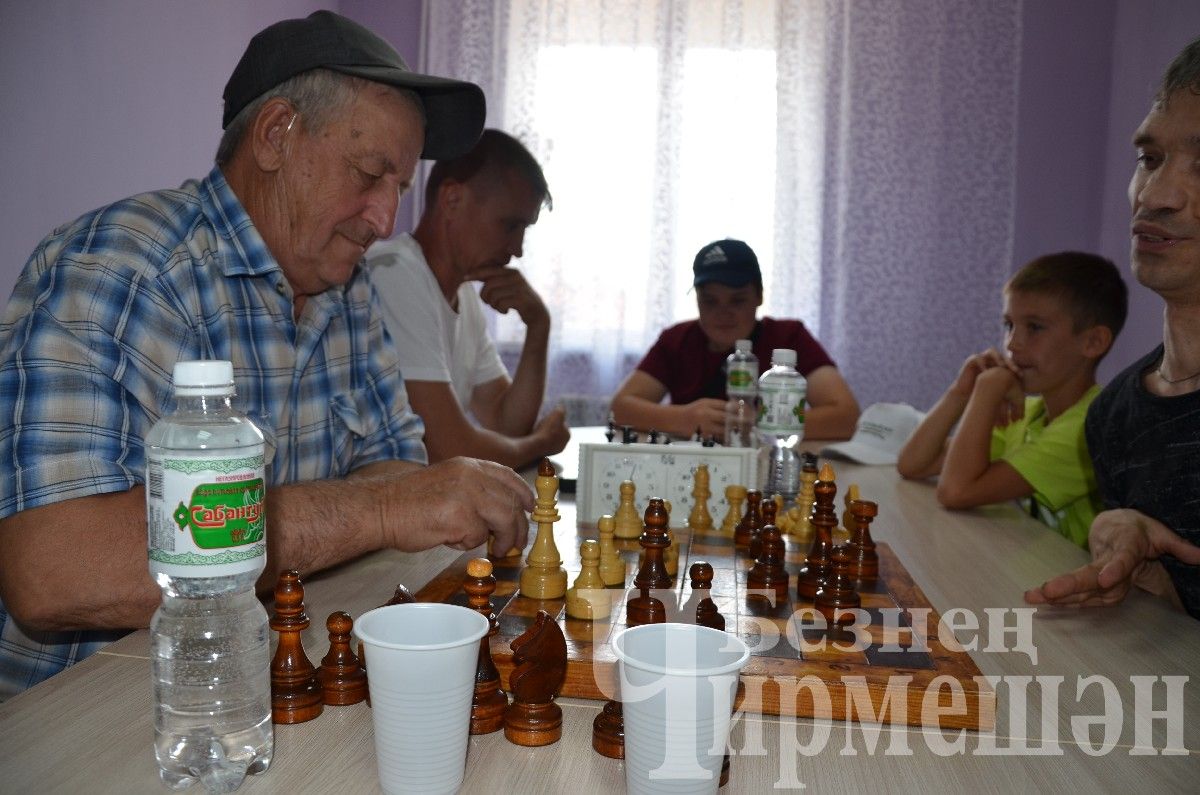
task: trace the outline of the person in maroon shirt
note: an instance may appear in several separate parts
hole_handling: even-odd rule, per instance
[[[613,397],[611,410],[616,424],[669,432],[678,436],[690,436],[699,428],[704,436],[723,437],[726,398],[724,364],[737,339],[750,339],[762,373],[769,369],[774,348],[789,348],[797,351],[797,369],[808,381],[805,438],[846,439],[852,435],[860,412],[857,400],[825,350],[800,321],[755,317],[763,298],[762,278],[756,255],[745,242],[725,238],[708,244],[697,253],[693,267],[699,317],[667,328]],[[661,403],[669,395],[670,403]]]

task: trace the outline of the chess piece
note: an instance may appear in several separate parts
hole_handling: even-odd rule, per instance
[[[836,546],[831,554],[830,573],[823,583],[818,586],[814,598],[814,606],[824,616],[828,630],[834,632],[843,625],[854,623],[855,616],[852,610],[861,606],[861,598],[855,590],[852,581],[848,575],[850,556],[845,546]]]
[[[663,551],[663,565],[669,578],[673,582],[678,572],[678,563],[680,555],[680,543],[674,531],[667,529],[667,536],[668,545]],[[645,564],[645,549],[639,555],[638,567],[639,569]]]
[[[878,559],[875,543],[870,536],[870,525],[878,512],[877,504],[870,501],[857,500],[851,503],[850,509],[854,526],[851,537],[846,546],[849,558],[848,575],[851,579],[861,582],[870,582],[878,579]]]
[[[634,539],[640,537],[644,528],[634,503],[636,487],[633,481],[627,480],[621,483],[619,487],[619,504],[615,516],[614,537],[624,539]]]
[[[659,431],[655,429],[651,429],[649,433],[649,444],[658,444],[659,440]]]
[[[389,606],[399,604],[416,603],[416,598],[406,586],[402,584],[397,584],[392,597],[381,606]],[[367,668],[363,645],[360,640],[357,645],[357,655],[360,667],[365,675]],[[370,706],[370,702],[369,687],[366,696],[366,703]]]
[[[735,529],[743,513],[743,507],[745,503],[747,491],[744,486],[736,485],[730,485],[725,488],[724,494],[728,505],[728,510],[722,521],[720,528],[721,535],[732,537]]]
[[[614,529],[615,521],[613,515],[605,514],[600,517],[598,524],[600,551],[599,573],[602,580],[606,586],[623,586],[625,582],[626,570],[625,563],[616,547],[614,540]]]
[[[664,590],[671,587],[672,581],[667,573],[663,558],[664,551],[670,544],[667,535],[668,516],[662,498],[651,498],[644,516],[645,530],[638,541],[644,549],[644,562],[634,580],[634,585],[639,591],[639,595],[627,601],[626,623],[630,626],[664,622],[666,618],[665,605],[651,594],[651,590]]]
[[[623,711],[621,702],[616,700],[608,700],[593,722],[593,737],[592,744],[595,751],[609,758],[618,759],[625,759],[624,748]]]
[[[622,429],[622,444],[628,444],[637,443],[638,440],[637,433],[631,426],[625,425]]]
[[[608,443],[612,443],[615,435],[615,423],[613,415],[610,413],[605,434]]]
[[[793,534],[806,536],[813,531],[808,519],[810,519],[815,497],[814,485],[818,475],[815,456],[810,453],[802,453],[803,461],[800,477],[800,487],[796,502],[803,523],[793,529]]]
[[[841,515],[841,527],[848,533],[853,533],[854,521],[851,512],[851,503],[856,500],[860,500],[860,493],[858,484],[852,483],[847,488],[844,498],[844,509]]]
[[[310,620],[304,609],[304,592],[298,571],[292,570],[280,574],[275,590],[275,612],[269,623],[271,629],[279,633],[277,649],[270,666],[273,723],[292,724],[308,721],[320,715],[323,709],[323,694],[316,669],[306,655],[302,643],[302,632],[310,626]]]
[[[694,482],[692,492],[694,503],[686,525],[694,531],[704,532],[711,531],[714,527],[712,518],[707,506],[708,499],[711,495],[709,470],[707,464],[699,464],[696,469],[693,478]]]
[[[538,527],[535,539],[520,575],[520,591],[523,596],[539,600],[557,599],[564,596],[567,586],[567,576],[554,540],[553,526],[561,518],[556,509],[559,481],[548,458],[542,458],[535,481],[536,501],[531,517]]]
[[[799,599],[814,600],[818,588],[823,584],[830,571],[832,548],[832,530],[837,526],[838,518],[834,508],[834,500],[836,493],[833,469],[825,463],[814,486],[815,499],[813,511],[810,520],[814,533],[813,541],[806,558],[804,566],[798,571],[796,591]]]
[[[600,546],[598,541],[589,539],[582,542],[580,548],[581,570],[571,589],[566,594],[566,612],[569,617],[586,620],[597,620],[607,618],[611,612],[611,602],[600,574]]]
[[[664,604],[650,594],[650,590],[670,588],[671,581],[666,572],[662,554],[670,542],[667,537],[668,515],[667,503],[659,498],[651,498],[644,516],[644,531],[638,539],[644,551],[644,560],[633,583],[639,590],[638,596],[628,600],[626,606],[626,624],[632,626],[649,623],[661,623],[666,621],[666,610]],[[610,699],[593,721],[593,749],[608,758],[623,759],[625,755],[624,744],[623,711],[621,702]]]
[[[775,605],[786,604],[788,597],[789,577],[784,564],[785,546],[782,536],[777,526],[764,516],[765,524],[760,531],[758,539],[760,550],[755,563],[747,576],[747,584],[750,589],[759,590],[772,590],[775,594]]]
[[[351,616],[343,611],[336,611],[328,616],[326,623],[330,644],[328,653],[321,661],[317,676],[322,688],[323,704],[332,706],[349,705],[363,701],[367,694],[367,680],[365,671],[349,645],[353,623]]]
[[[491,600],[496,584],[492,562],[486,558],[475,558],[468,562],[463,588],[468,597],[468,606],[483,615],[489,621],[489,630],[480,641],[470,722],[470,733],[474,735],[488,734],[500,729],[504,722],[504,713],[508,706],[508,698],[501,686],[501,679],[491,654],[491,638],[498,633],[498,624]]]
[[[767,524],[776,525],[778,501],[774,499],[769,499],[762,502],[760,512],[761,522],[761,526],[752,538],[749,544],[748,549],[751,560],[757,560],[761,552],[761,531]]]
[[[402,584],[397,584],[392,597],[382,606],[389,606],[399,604],[415,603],[417,601],[415,597],[407,587]]]
[[[748,546],[762,525],[760,507],[762,500],[762,492],[756,489],[748,489],[746,497],[747,506],[745,513],[735,529],[734,537],[736,546]]]
[[[685,623],[691,620],[702,626],[724,631],[726,624],[724,617],[720,614],[716,604],[711,597],[711,590],[714,573],[713,567],[705,561],[698,561],[689,568],[689,576],[691,580],[692,598],[689,602],[690,607],[694,601],[694,613],[689,608],[681,618]]]
[[[539,610],[534,622],[529,629],[512,642],[514,668],[508,680],[514,701],[506,709],[503,718],[505,737],[516,745],[534,747],[552,744],[562,737],[562,710],[554,701],[565,679],[567,663],[567,647],[561,628],[545,611]]]

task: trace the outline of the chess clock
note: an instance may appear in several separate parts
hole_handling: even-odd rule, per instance
[[[594,525],[602,514],[615,514],[619,501],[619,488],[622,481],[631,479],[636,487],[635,504],[639,514],[643,513],[650,498],[661,497],[671,502],[674,516],[686,518],[693,505],[694,474],[699,465],[708,464],[710,496],[708,502],[709,511],[718,523],[729,508],[723,491],[730,485],[756,487],[756,467],[758,451],[752,448],[705,447],[698,442],[679,442],[668,445],[639,443],[628,444],[584,443],[580,445],[579,476],[576,488],[577,516],[581,523]],[[684,522],[675,517],[671,524],[681,526]]]

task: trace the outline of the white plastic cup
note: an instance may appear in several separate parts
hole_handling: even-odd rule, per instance
[[[454,793],[460,788],[464,775],[479,642],[489,629],[488,620],[478,612],[460,606],[436,603],[411,603],[382,607],[363,614],[353,629],[363,643],[368,673],[380,783],[385,793]]]
[[[614,636],[614,649],[619,660],[620,690],[624,716],[626,780],[629,793],[717,793],[739,675],[749,658],[749,648],[735,635],[693,624],[662,623],[631,627]]]

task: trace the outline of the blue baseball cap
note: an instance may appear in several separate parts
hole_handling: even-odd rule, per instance
[[[761,273],[756,255],[747,244],[739,240],[727,238],[709,243],[699,250],[695,258],[693,266],[694,277],[693,286],[697,287],[710,282],[715,282],[732,287],[741,287],[753,282],[761,282]]]

